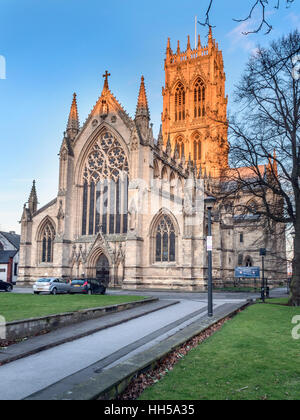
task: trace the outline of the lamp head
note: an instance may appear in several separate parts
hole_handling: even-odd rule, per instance
[[[204,202],[207,208],[208,209],[212,209],[214,205],[216,202],[216,198],[212,196],[208,196],[208,197],[204,199]]]

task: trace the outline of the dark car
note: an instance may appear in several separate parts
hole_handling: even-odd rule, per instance
[[[92,279],[75,279],[73,280],[72,280],[70,289],[69,293],[72,294],[78,293],[85,294],[100,294],[104,295],[106,291],[106,287],[105,286],[101,281],[102,280]]]
[[[0,280],[0,291],[11,292],[13,289],[13,285],[4,281]]]

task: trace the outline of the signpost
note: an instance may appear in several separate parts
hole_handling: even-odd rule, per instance
[[[260,267],[236,267],[235,270],[235,278],[260,278]]]

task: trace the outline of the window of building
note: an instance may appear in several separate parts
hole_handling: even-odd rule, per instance
[[[185,150],[184,141],[182,137],[180,137],[176,139],[176,146],[179,153],[180,159],[185,154]]]
[[[181,84],[183,83],[179,83],[175,91],[175,121],[178,121],[185,120],[185,93],[184,86]]]
[[[244,237],[243,233],[240,233],[240,243],[243,243],[244,241]]]
[[[244,255],[240,254],[238,256],[238,266],[242,266],[243,264],[243,256]]]
[[[118,234],[127,232],[128,192],[128,161],[124,151],[119,141],[110,133],[110,132],[106,131],[102,133],[94,144],[88,156],[84,167],[83,176],[82,226],[82,235],[94,235],[98,233],[101,227],[103,234]]]
[[[174,262],[175,258],[176,238],[174,226],[169,216],[165,215],[160,219],[156,231],[156,256],[155,258],[156,262]]]
[[[245,266],[247,267],[251,267],[253,266],[253,262],[251,257],[249,256],[247,256],[245,260]]]
[[[205,90],[205,86],[202,80],[201,79],[197,79],[197,80],[194,87],[194,118],[198,118],[206,116],[205,115],[205,97],[206,93]]]
[[[196,161],[201,160],[201,146],[200,137],[197,133],[194,138],[194,160]]]
[[[44,227],[41,233],[41,241],[42,245],[41,260],[42,262],[46,262],[48,263],[53,262],[53,244],[55,237],[55,230],[51,222],[49,220]]]

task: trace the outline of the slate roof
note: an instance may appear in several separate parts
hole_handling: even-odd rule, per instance
[[[20,246],[20,235],[13,233],[11,233],[0,231],[0,234],[2,234],[15,248],[19,250]]]
[[[19,251],[0,251],[0,264],[7,264],[9,263],[9,259],[14,257],[17,253]]]

